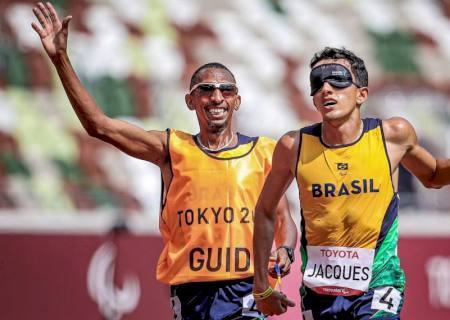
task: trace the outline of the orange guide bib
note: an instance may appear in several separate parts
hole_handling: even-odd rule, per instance
[[[157,271],[157,279],[167,284],[177,284],[189,282],[230,280],[253,276],[253,250],[252,246],[254,209],[266,177],[270,170],[275,141],[264,137],[254,138],[238,135],[239,143],[236,147],[218,152],[208,153],[200,148],[192,135],[172,129],[168,131],[170,159],[173,176],[167,191],[160,218],[160,229],[165,245],[158,262]]]

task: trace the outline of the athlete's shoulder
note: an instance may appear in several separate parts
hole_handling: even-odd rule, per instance
[[[387,141],[398,144],[414,144],[417,139],[414,127],[412,125],[409,121],[401,117],[393,117],[388,119],[382,120],[382,126],[385,138]]]
[[[301,129],[299,130],[295,130],[289,131],[282,135],[280,139],[278,140],[277,145],[281,146],[279,147],[291,148],[296,146],[294,145],[298,145],[298,142],[300,137]]]

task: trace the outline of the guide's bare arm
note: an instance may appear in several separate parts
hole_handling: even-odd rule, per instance
[[[88,134],[111,144],[128,154],[139,159],[146,160],[160,166],[167,162],[166,133],[159,131],[147,131],[124,121],[107,117],[91,97],[78,78],[72,66],[67,53],[68,25],[73,16],[67,16],[61,21],[51,3],[44,4],[39,2],[33,10],[40,24],[32,23],[33,28],[39,36],[46,52],[56,69],[69,100],[80,121]]]

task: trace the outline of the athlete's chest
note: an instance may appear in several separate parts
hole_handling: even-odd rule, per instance
[[[389,162],[386,153],[386,149],[380,131],[366,132],[358,142],[349,146],[337,148],[326,147],[316,137],[310,136],[302,137],[302,144],[299,156],[297,175],[302,198],[315,199],[327,202],[337,198],[346,199],[358,198],[364,195],[374,194],[386,191],[390,188],[391,183]]]
[[[304,183],[309,184],[317,182],[336,182],[345,181],[350,182],[356,179],[378,175],[384,171],[387,165],[384,145],[375,140],[375,141],[369,137],[364,137],[361,141],[351,146],[340,148],[328,148],[322,145],[317,145],[311,146],[314,142],[310,141],[303,146],[300,154],[298,174]],[[311,153],[310,150],[316,150]]]
[[[308,185],[319,182],[324,183],[328,182],[333,183],[345,182],[350,183],[356,179],[362,179],[377,176],[386,168],[385,163],[381,163],[383,159],[368,150],[363,150],[357,153],[353,152],[335,152],[335,150],[325,150],[320,156],[309,162],[301,163],[299,173],[302,182]]]

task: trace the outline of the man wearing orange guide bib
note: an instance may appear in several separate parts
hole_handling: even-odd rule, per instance
[[[174,319],[251,319],[264,316],[256,309],[252,294],[253,272],[253,222],[255,205],[266,177],[271,168],[271,160],[275,142],[265,137],[248,137],[232,130],[232,117],[242,101],[232,72],[222,64],[214,63],[203,65],[192,75],[189,92],[184,96],[187,107],[196,113],[200,129],[199,134],[193,135],[172,129],[164,131],[147,131],[124,121],[107,117],[97,105],[76,76],[66,52],[69,20],[73,17],[67,16],[61,22],[51,3],[38,3],[33,10],[40,24],[32,23],[33,27],[40,37],[44,48],[55,67],[74,110],[83,126],[90,135],[112,144],[129,155],[152,163],[160,167],[163,182],[160,221],[160,229],[165,245],[158,262],[157,279],[170,285]],[[287,202],[284,197],[277,206],[276,212],[277,220],[276,259],[280,266],[282,275],[289,271],[291,262],[288,254],[296,244],[297,230],[287,207]]]

